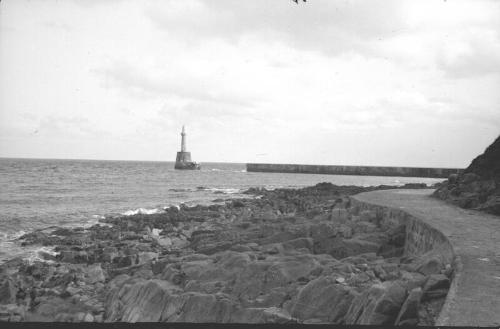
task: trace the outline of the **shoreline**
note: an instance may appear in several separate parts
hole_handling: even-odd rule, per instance
[[[163,213],[108,217],[99,221],[113,226],[94,225],[88,228],[56,228],[50,232],[34,231],[19,238],[23,245],[53,247],[56,254],[40,253],[46,261],[29,263],[20,259],[12,259],[0,265],[4,295],[0,297],[0,319],[11,321],[129,321],[228,322],[289,322],[308,323],[375,324],[382,315],[385,322],[432,324],[446,291],[425,287],[429,280],[439,274],[443,285],[450,280],[443,274],[447,264],[442,264],[437,273],[426,273],[428,259],[406,259],[402,253],[401,228],[380,227],[376,215],[369,212],[358,214],[350,206],[350,195],[367,191],[398,188],[393,186],[368,187],[336,186],[329,183],[320,183],[315,186],[300,189],[250,190],[243,192],[254,198],[226,200],[223,205],[169,207]],[[373,294],[383,295],[394,304],[392,314],[368,314],[368,304],[361,319],[353,301],[364,299],[376,304]],[[426,305],[427,311],[423,316],[402,314],[403,303],[417,294],[431,296]],[[168,307],[178,307],[180,314],[173,314],[150,303],[160,297]],[[315,312],[299,306],[315,302],[317,293],[320,297]],[[325,310],[335,306],[339,310],[334,317]],[[411,184],[403,187],[427,188],[425,184]],[[130,308],[138,303],[143,306],[140,310]],[[320,292],[326,289],[329,293],[325,295]]]

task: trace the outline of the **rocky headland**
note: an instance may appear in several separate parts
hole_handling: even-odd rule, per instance
[[[457,205],[463,208],[479,210],[498,215],[500,215],[500,135],[485,151],[484,153],[475,158],[462,174],[453,174],[435,191],[434,196]]]
[[[171,207],[159,214],[110,217],[89,228],[50,228],[29,233],[20,238],[20,244],[53,247],[54,253],[42,252],[43,261],[11,260],[0,265],[0,321],[129,322],[144,321],[242,323],[326,323],[342,324],[433,325],[447,294],[453,269],[432,252],[418,257],[404,254],[406,231],[404,226],[384,223],[374,211],[361,210],[351,204],[349,196],[361,192],[391,187],[372,187],[336,186],[325,182],[305,189],[248,190],[249,198],[226,200],[224,204],[190,207]],[[404,188],[418,188],[426,186],[415,184]]]

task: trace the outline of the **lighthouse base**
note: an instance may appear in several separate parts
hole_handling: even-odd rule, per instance
[[[176,169],[183,170],[197,170],[201,169],[201,167],[198,163],[191,161],[191,156],[190,152],[177,152],[176,160],[174,168]]]

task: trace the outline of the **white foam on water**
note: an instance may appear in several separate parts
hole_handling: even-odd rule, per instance
[[[144,215],[155,214],[161,212],[162,210],[157,208],[151,209],[143,208],[139,208],[134,210],[129,210],[121,214],[125,216],[130,216],[138,214],[146,214]]]
[[[225,188],[209,187],[205,187],[201,186],[196,188],[199,191],[208,191],[213,193],[228,194],[236,194],[241,192],[243,190],[239,188]]]
[[[221,192],[224,194],[235,194],[241,192],[241,190],[236,188],[209,188],[206,190],[213,192]]]
[[[19,231],[11,234],[7,234],[6,237],[9,240],[16,240],[20,238],[21,237],[26,234],[26,231],[22,230]]]
[[[54,251],[53,247],[51,248],[43,246],[38,248],[34,250],[26,257],[24,259],[28,261],[29,265],[35,262],[40,262],[53,263],[56,261],[45,259],[43,258],[42,254],[45,253],[55,257],[58,253]]]
[[[180,210],[180,204],[170,204],[169,206],[163,207],[163,211],[164,209],[165,211],[169,209],[170,208],[177,208],[177,210]]]

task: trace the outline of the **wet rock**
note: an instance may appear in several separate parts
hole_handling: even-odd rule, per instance
[[[23,321],[25,318],[26,311],[25,306],[14,304],[2,304],[4,305],[0,305],[0,321],[11,322],[16,322]]]
[[[75,314],[74,315],[74,321],[79,322],[85,321],[84,320],[86,315],[87,314],[83,312],[79,312]]]
[[[414,326],[418,324],[419,319],[418,312],[420,305],[420,301],[422,297],[423,293],[422,288],[418,287],[411,290],[402,306],[394,324],[397,325],[410,325]]]
[[[164,248],[168,248],[172,247],[173,243],[171,238],[169,237],[164,237],[160,238],[159,236],[157,237],[153,237],[153,241],[159,246]]]
[[[159,259],[158,258],[159,254],[155,252],[141,252],[137,254],[137,258],[136,259],[135,264],[140,265],[140,264],[144,264],[153,260]]]
[[[424,299],[432,299],[444,297],[446,296],[450,285],[450,280],[445,275],[441,274],[431,274],[427,280],[423,288]]]
[[[85,315],[83,319],[83,322],[94,322],[94,318],[92,314],[88,313],[86,314]]]
[[[354,299],[346,315],[346,324],[360,324],[383,325],[393,325],[406,298],[406,290],[402,285],[397,282],[384,282],[380,284],[375,284]]]
[[[422,274],[426,275],[439,274],[444,267],[444,265],[440,259],[439,257],[433,257],[429,258],[424,258],[417,266],[416,271],[417,271]]]
[[[216,295],[209,294],[193,293],[187,293],[179,297],[183,300],[182,313],[169,319],[172,322],[211,323],[226,323],[230,321],[234,303],[227,298],[220,296],[218,299]]]
[[[240,200],[233,200],[231,204],[232,207],[236,208],[240,208],[245,207],[245,203]]]
[[[61,238],[56,236],[53,236],[46,232],[39,231],[35,231],[24,235],[18,239],[22,241],[21,244],[23,246],[38,244],[45,246],[50,246],[58,244],[61,242]]]
[[[332,323],[342,323],[352,301],[356,295],[353,289],[347,286],[336,283],[343,280],[329,276],[319,278],[311,281],[301,289],[296,299],[292,304],[291,311],[292,316],[302,321],[313,318]]]
[[[262,308],[272,307],[278,305],[282,305],[289,297],[288,287],[278,287],[273,289],[267,294],[263,295],[259,295],[256,299],[243,304],[253,307],[264,307]]]
[[[184,291],[189,292],[198,292],[208,294],[214,294],[221,291],[221,290],[224,286],[224,283],[220,281],[216,281],[202,282],[195,280],[191,280],[186,283],[184,287]]]
[[[248,246],[239,244],[231,246],[230,250],[238,252],[249,252],[253,250]]]
[[[59,228],[51,232],[52,235],[63,236],[69,236],[73,234],[73,230],[66,228]]]
[[[69,303],[65,300],[59,297],[46,297],[44,298],[40,298],[40,304],[36,307],[34,311],[39,315],[49,319],[55,319],[58,314],[63,313],[67,313],[74,314],[83,310],[77,304]]]
[[[66,291],[68,295],[73,296],[82,292],[82,289],[74,286],[72,285],[68,285],[65,291]]]
[[[104,262],[111,263],[113,262],[115,258],[119,257],[118,249],[115,247],[106,247],[102,249],[102,253],[101,260]]]
[[[324,239],[336,237],[339,233],[339,225],[334,223],[326,222],[327,223],[322,222],[324,223],[314,224],[309,227],[309,234],[312,239],[316,241],[324,240]]]
[[[0,284],[0,304],[12,304],[16,302],[16,301],[17,288],[14,283],[10,278],[5,277],[1,279]]]
[[[408,290],[412,290],[419,287],[422,288],[427,280],[426,276],[422,274],[417,272],[412,272],[402,271],[399,273],[401,273],[400,277],[403,282],[405,282],[405,284]]]
[[[70,284],[76,280],[76,274],[68,270],[63,270],[65,271],[56,271],[53,273],[47,276],[43,282],[41,283],[41,287],[44,288],[49,288],[62,287],[66,286]]]
[[[285,250],[296,249],[304,248],[306,249],[310,252],[312,252],[313,248],[313,239],[311,238],[297,238],[299,239],[295,239],[284,242],[282,245]]]
[[[95,284],[99,282],[104,282],[106,278],[106,274],[102,268],[100,264],[94,264],[82,269],[83,272],[85,277],[84,281],[89,284]]]
[[[351,286],[355,286],[357,287],[372,281],[372,277],[366,273],[364,272],[360,272],[362,273],[358,273],[351,276],[348,282]],[[373,276],[374,278],[374,273]]]
[[[275,307],[268,308],[247,308],[238,310],[234,312],[231,316],[231,322],[238,323],[271,323],[282,324],[289,323],[293,322],[291,317],[285,310]]]
[[[485,203],[479,205],[478,209],[489,213],[500,215],[500,195],[491,195],[487,197],[486,202],[483,202]],[[500,185],[500,183],[497,184]]]
[[[80,250],[64,250],[60,252],[60,253],[57,257],[58,260],[62,262],[71,263],[88,263],[89,259],[88,254],[86,251]]]
[[[144,322],[157,322],[163,320],[162,315],[166,306],[172,307],[170,300],[172,296],[181,291],[178,287],[166,281],[156,280],[146,280],[140,279],[131,281],[127,280],[119,286],[109,291],[105,304],[107,321]]]

